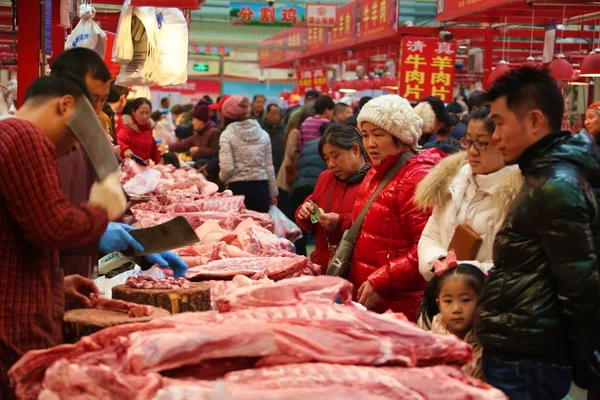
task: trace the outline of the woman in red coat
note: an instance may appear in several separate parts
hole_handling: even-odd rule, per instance
[[[131,158],[133,154],[141,158],[146,161],[151,160],[157,164],[161,162],[161,155],[153,136],[153,128],[151,124],[151,102],[145,98],[138,98],[133,101],[130,108],[131,114],[123,116],[123,127],[117,131],[117,140],[121,150],[121,157],[126,158]]]
[[[296,211],[296,221],[301,228],[308,232],[316,234],[316,243],[315,250],[310,256],[312,262],[321,266],[322,274],[326,271],[329,261],[341,239],[343,232],[351,226],[352,220],[352,212],[360,184],[371,167],[366,161],[366,153],[362,144],[359,132],[353,126],[341,124],[332,124],[319,142],[319,152],[328,167],[319,177],[313,192]],[[311,201],[318,205],[320,213],[318,223],[312,225],[309,214],[315,210]]]
[[[373,166],[362,183],[353,212],[355,220],[388,171],[403,153],[410,152],[414,154],[377,196],[367,213],[354,248],[349,278],[357,289],[357,300],[367,308],[377,312],[384,312],[391,308],[394,312],[403,312],[411,321],[416,321],[417,313],[422,300],[425,281],[418,270],[417,248],[421,234],[430,216],[430,212],[422,212],[413,203],[415,188],[432,167],[438,163],[444,155],[438,148],[419,153],[416,146],[421,135],[423,121],[414,111],[407,100],[397,95],[384,95],[369,101],[363,108],[358,117],[358,125],[361,131],[363,143]]]

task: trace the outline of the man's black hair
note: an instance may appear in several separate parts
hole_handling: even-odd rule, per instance
[[[253,101],[255,101],[259,98],[264,98],[266,101],[266,96],[261,94],[256,94],[255,96],[254,94]]]
[[[333,110],[333,109],[335,105],[334,101],[328,96],[320,96],[316,101],[314,105],[315,113],[319,115],[321,115],[327,110]]]
[[[476,90],[471,92],[466,101],[469,113],[473,111],[473,108],[479,108],[481,107],[485,104],[486,100],[486,92],[481,90]]]
[[[507,73],[494,82],[487,94],[487,101],[492,102],[502,97],[506,97],[506,102],[508,109],[512,111],[520,118],[524,117],[527,112],[538,109],[544,116],[548,120],[549,128],[552,132],[558,132],[561,128],[564,109],[564,99],[556,80],[552,78],[548,70],[535,67],[521,67]]]
[[[120,86],[115,84],[115,81],[111,81],[109,95],[107,99],[107,103],[112,104],[119,102],[122,96],[128,97],[127,96],[129,95],[129,91],[127,87]]]
[[[169,102],[170,102],[170,98],[169,97],[165,97],[161,99],[160,101],[161,107],[164,103]]]
[[[448,155],[450,155],[462,151],[463,149],[460,144],[456,139],[452,138],[446,138],[430,142],[429,142],[422,146],[423,149],[428,149],[437,148],[441,150]]]
[[[91,102],[92,98],[86,85],[81,79],[71,74],[65,74],[67,75],[47,76],[37,78],[29,87],[26,92],[24,102],[35,99],[52,98],[62,97],[70,94],[76,100],[84,96],[88,98]]]
[[[272,103],[267,106],[266,112],[268,113],[274,108],[278,108],[280,109],[279,105]]]
[[[73,74],[84,82],[88,73],[93,79],[107,82],[111,80],[111,73],[101,56],[94,51],[87,48],[79,47],[65,51],[58,55],[51,68],[51,75],[63,75],[67,73]]]
[[[365,105],[373,98],[368,96],[367,96],[363,96],[359,101],[359,110],[361,110],[364,106]]]

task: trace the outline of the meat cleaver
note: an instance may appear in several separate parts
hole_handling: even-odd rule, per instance
[[[112,148],[107,138],[106,133],[99,120],[90,102],[83,96],[77,103],[74,114],[66,124],[81,145],[86,153],[96,173],[97,178],[100,182],[110,174],[119,171],[119,165]]]
[[[140,256],[162,252],[194,244],[200,240],[185,217],[181,216],[175,218],[162,224],[152,227],[130,231],[131,236],[135,239],[144,247],[145,250],[142,254],[132,249],[122,253],[128,256]]]

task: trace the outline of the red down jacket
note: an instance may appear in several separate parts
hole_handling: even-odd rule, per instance
[[[136,155],[146,161],[151,160],[157,164],[161,162],[161,154],[154,139],[151,125],[149,124],[145,127],[141,127],[128,115],[123,116],[124,125],[117,133],[117,141],[121,151],[121,157],[124,158],[124,154],[127,149],[129,149]]]
[[[340,215],[339,226],[333,231],[329,232],[329,236],[331,241],[331,245],[336,246],[338,245],[345,230],[349,229],[352,223],[352,212],[361,183],[350,184],[346,184],[338,180],[328,168],[319,177],[315,188],[312,194],[306,198],[305,202],[313,201],[326,212],[333,212]],[[330,255],[327,242],[327,231],[319,224],[313,224],[309,221],[301,220],[298,217],[298,212],[302,206],[302,204],[296,211],[295,215],[297,224],[307,232],[316,235],[316,239],[315,250],[309,255],[312,262],[319,265],[323,274],[324,274],[329,263]],[[331,197],[329,208],[326,207],[330,196],[331,191]]]
[[[402,312],[412,321],[416,321],[417,313],[422,301],[425,282],[418,269],[417,247],[422,232],[430,216],[430,212],[422,212],[418,210],[413,201],[416,186],[424,177],[446,154],[438,149],[431,149],[414,156],[401,168],[375,199],[367,213],[354,248],[349,279],[355,286],[355,293],[367,279],[382,299],[373,311],[384,312],[391,308],[394,312]],[[399,155],[386,158],[380,165],[372,168],[361,185],[353,211],[353,221],[357,217],[388,171],[398,159]]]

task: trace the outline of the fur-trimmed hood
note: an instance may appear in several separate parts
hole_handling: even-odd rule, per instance
[[[425,178],[421,181],[417,187],[414,201],[417,206],[423,209],[445,206],[451,200],[452,194],[450,188],[452,182],[462,168],[467,162],[467,157],[466,152],[460,152],[445,158],[429,172]],[[522,186],[523,180],[520,171],[517,167],[504,167],[511,169],[504,175],[503,180],[492,194],[495,204],[502,210],[506,210]]]
[[[123,124],[129,127],[135,131],[139,131],[138,126],[133,122],[133,118],[129,115],[123,114],[125,115],[122,115],[123,120]],[[152,119],[150,119],[150,128],[153,129],[156,127],[156,122]]]

